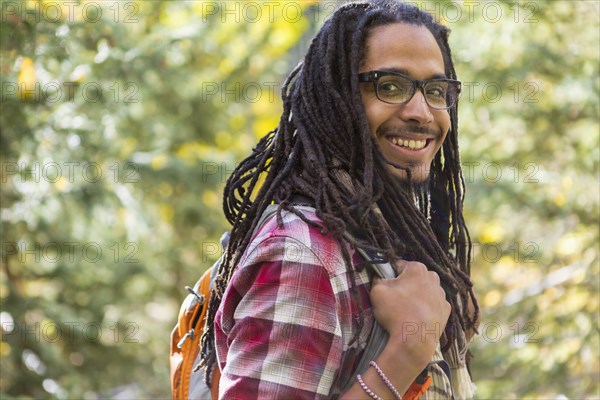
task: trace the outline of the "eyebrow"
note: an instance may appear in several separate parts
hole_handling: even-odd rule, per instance
[[[412,76],[407,70],[400,68],[394,67],[391,67],[387,68],[381,68],[377,69],[377,70],[385,72],[394,72],[403,74],[409,76],[413,77]],[[439,73],[435,73],[427,77],[426,80],[433,79],[448,79],[446,75],[444,74]]]

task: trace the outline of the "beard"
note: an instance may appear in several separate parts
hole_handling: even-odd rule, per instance
[[[429,175],[425,180],[417,182],[411,182],[410,185],[412,189],[415,194],[426,193],[429,189],[429,185],[430,179]]]
[[[400,180],[401,184],[399,185],[402,191],[408,196],[414,199],[415,201],[423,196],[427,196],[430,190],[430,180],[429,175],[425,180],[419,181],[409,181],[406,179]]]
[[[408,194],[413,195],[417,195],[426,193],[429,189],[430,181],[430,172],[429,169],[425,175],[424,179],[418,180],[412,179],[407,176],[401,177],[403,178],[397,177],[398,181],[399,180],[402,191]],[[410,175],[419,175],[412,172],[418,170],[419,168],[423,168],[423,165],[419,163],[409,164],[403,167],[399,167],[388,162],[388,168],[393,168],[404,171],[406,176],[406,170],[410,171]]]

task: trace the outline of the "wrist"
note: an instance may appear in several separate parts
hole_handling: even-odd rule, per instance
[[[380,377],[389,390],[393,393],[395,399],[398,400],[402,400],[402,396],[395,387],[392,382],[391,382],[383,371],[375,361],[372,361],[368,364],[375,369],[377,373]]]
[[[389,362],[391,366],[396,366],[393,370],[397,371],[402,370],[408,375],[414,378],[426,367],[431,360],[435,350],[435,346],[416,341],[412,337],[410,341],[398,335],[391,336],[385,350],[380,356],[381,360],[387,364]],[[381,366],[379,359],[377,363]],[[402,368],[397,368],[397,366],[402,366]],[[387,371],[388,377],[390,374]]]
[[[429,354],[410,349],[406,342],[396,338],[390,338],[381,354],[377,357],[376,362],[387,378],[389,383],[395,388],[398,393],[404,394],[430,361],[433,351]],[[361,375],[362,385],[357,378],[356,384],[340,398],[345,399],[364,398],[367,393],[364,389],[363,385],[376,395],[384,399],[393,398],[394,394],[375,369],[371,366]]]

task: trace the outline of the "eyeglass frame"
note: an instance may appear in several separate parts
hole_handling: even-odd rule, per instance
[[[364,83],[372,83],[375,90],[376,97],[381,101],[387,104],[401,105],[410,102],[416,93],[420,88],[426,103],[430,108],[437,110],[448,110],[455,106],[461,92],[461,82],[457,80],[442,78],[435,78],[423,80],[418,80],[399,72],[389,71],[374,70],[372,71],[364,72],[358,74],[358,81]],[[381,77],[391,75],[404,78],[411,82],[414,89],[413,93],[406,101],[399,103],[391,102],[381,99],[379,95],[378,82]],[[457,96],[453,103],[449,106],[440,108],[436,106],[432,106],[427,99],[424,89],[426,84],[437,81],[448,82],[453,84],[457,84]]]

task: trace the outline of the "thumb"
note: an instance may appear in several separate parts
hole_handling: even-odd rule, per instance
[[[390,279],[382,278],[379,276],[377,275],[373,277],[371,285],[371,289],[372,288],[376,286],[383,285],[387,284],[385,283],[391,280]]]
[[[372,280],[371,288],[375,287],[376,286],[387,286],[393,283],[397,278],[383,278],[379,276],[375,276]]]
[[[405,271],[408,266],[408,262],[404,260],[398,260],[393,263],[393,267],[397,274],[397,276],[399,276]]]

